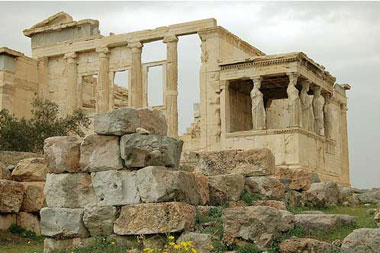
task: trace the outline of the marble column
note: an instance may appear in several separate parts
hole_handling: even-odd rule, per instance
[[[129,84],[128,95],[128,103],[130,107],[141,108],[143,107],[143,93],[142,70],[142,62],[141,57],[143,44],[137,41],[138,42],[134,42],[128,43],[128,47],[131,49],[131,65],[130,74],[131,78],[130,79],[131,83]]]
[[[308,80],[304,80],[301,84],[302,84],[302,89],[300,95],[302,114],[302,126],[305,130],[313,132],[314,130],[314,116],[313,111],[312,100],[313,100],[308,94],[310,87],[310,83],[312,83]]]
[[[76,57],[77,57],[76,53],[68,53],[63,56],[66,60],[66,72],[65,70],[66,78],[66,113],[69,114],[73,114],[73,113],[77,107],[77,97],[78,92],[77,81],[77,64]]]
[[[301,114],[301,103],[298,90],[296,87],[298,76],[298,75],[299,74],[291,72],[293,73],[287,73],[287,74],[289,78],[289,84],[287,89],[288,101],[289,121],[289,127],[298,127],[300,126],[302,121],[301,120],[302,115]]]
[[[312,101],[313,107],[313,111],[315,120],[314,122],[314,126],[315,132],[319,135],[324,135],[324,112],[325,100],[324,98],[321,94],[321,88],[319,87],[315,87],[314,90],[313,103]]]
[[[252,103],[252,121],[253,125],[252,129],[255,130],[261,130],[266,129],[266,113],[264,105],[263,94],[260,90],[262,81],[262,77],[253,77],[252,80],[254,85],[252,90],[250,93],[250,95]]]
[[[347,121],[347,104],[343,102],[340,106],[341,116],[341,120],[340,124],[341,128],[341,133],[342,143],[341,141],[342,149],[342,166],[341,177],[346,186],[350,186],[350,181],[349,160],[348,140]]]
[[[174,36],[169,36],[165,37],[163,41],[167,46],[167,55],[166,78],[166,84],[165,97],[164,101],[166,109],[166,116],[168,127],[168,136],[174,137],[178,137],[178,110],[177,106],[178,88],[178,60],[177,49],[178,37]]]
[[[106,48],[100,48],[96,50],[99,54],[99,68],[97,85],[96,94],[96,113],[104,113],[108,111],[109,109],[109,54],[109,49],[105,47]]]

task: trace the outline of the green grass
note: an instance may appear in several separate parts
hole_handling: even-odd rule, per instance
[[[120,246],[115,243],[112,243],[105,239],[107,238],[96,238],[96,240],[93,244],[86,247],[77,248],[61,250],[62,251],[58,251],[55,253],[124,253],[129,249],[125,246]]]
[[[39,236],[32,232],[26,231],[15,225],[12,225],[8,231],[0,231],[0,253],[43,253],[43,242],[44,238]]]
[[[254,193],[250,193],[245,190],[244,190],[242,194],[241,195],[241,200],[242,200],[248,205],[252,205],[253,202],[260,200],[262,200],[262,196],[259,194]]]

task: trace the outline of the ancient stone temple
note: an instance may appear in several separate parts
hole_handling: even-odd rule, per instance
[[[302,168],[318,172],[322,180],[332,180],[349,186],[349,170],[346,114],[347,110],[346,90],[350,89],[349,84],[337,84],[334,77],[320,65],[301,52],[276,55],[267,55],[217,24],[216,19],[207,19],[122,34],[100,35],[98,20],[89,19],[77,21],[62,11],[23,31],[26,36],[31,38],[32,58],[7,48],[0,48],[0,108],[6,108],[17,116],[29,116],[31,102],[35,96],[52,100],[59,105],[62,114],[70,113],[77,108],[82,108],[90,114],[103,113],[115,108],[126,106],[148,108],[148,72],[151,67],[162,66],[164,71],[163,105],[158,107],[167,119],[169,136],[184,140],[184,151],[212,151],[236,149],[269,148],[274,154],[277,166],[287,168]],[[178,137],[178,61],[177,44],[180,37],[197,33],[201,39],[200,103],[194,106],[194,122],[184,135]],[[141,57],[145,42],[161,41],[167,45],[166,60],[143,63]],[[128,70],[128,90],[115,84],[115,72]]]

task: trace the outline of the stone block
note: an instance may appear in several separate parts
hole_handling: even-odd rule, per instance
[[[10,180],[11,178],[11,173],[5,164],[4,164],[0,162],[0,179]]]
[[[120,154],[119,137],[115,136],[104,136],[93,134],[85,137],[80,147],[80,165],[81,171],[87,171],[94,172],[98,171],[115,170],[122,169],[123,167],[122,160]]]
[[[244,175],[238,174],[225,174],[227,175],[209,176],[208,179],[209,185],[210,205],[222,205],[228,201],[238,201],[244,189],[245,179]]]
[[[120,217],[114,222],[114,233],[121,235],[139,235],[146,234],[169,233],[179,232],[191,230],[194,228],[195,222],[196,210],[194,206],[179,202],[169,202],[165,203],[154,203],[124,206],[121,209]]]
[[[21,210],[25,212],[38,212],[46,205],[45,200],[44,189],[45,183],[43,182],[22,182],[22,184],[24,188],[24,192],[25,192],[22,205]]]
[[[17,222],[17,218],[16,214],[0,214],[0,230],[8,230],[12,224],[16,224]]]
[[[279,235],[282,228],[281,222],[282,218],[281,212],[277,209],[265,206],[251,206],[247,207],[241,207],[227,208],[223,210],[223,224],[224,232],[223,241],[226,243],[233,243],[237,239],[242,239],[248,241],[255,242],[256,246],[262,247],[267,246],[267,239],[272,237],[275,238]]]
[[[72,136],[61,136],[59,137],[52,137],[45,139],[44,144],[44,151],[46,159],[48,166],[48,171],[52,173],[80,172],[79,166],[81,138]]]
[[[83,219],[84,209],[53,208],[47,207],[42,209],[40,213],[41,217],[41,231],[42,235],[50,237],[61,238],[69,238],[78,237],[85,238],[89,236],[89,234],[83,223]]]
[[[121,155],[124,160],[126,166],[130,168],[140,168],[148,166],[162,166],[174,168],[174,169],[179,168],[179,163],[183,145],[183,141],[174,138],[163,136],[153,135],[149,135],[132,134],[128,135],[124,135],[121,139],[120,145],[121,149]]]
[[[133,171],[119,170],[117,171],[113,170],[111,171],[93,172],[91,176],[95,192],[98,205],[103,206],[120,205],[135,204],[140,202],[140,198],[137,187],[137,174]]]
[[[142,202],[149,203],[179,201],[196,205],[201,204],[203,205],[207,203],[209,199],[208,194],[207,178],[204,176],[182,171],[174,171],[168,170],[164,167],[153,166],[149,166],[137,171],[137,185],[140,196]]]
[[[312,183],[312,181],[313,173],[305,169],[301,169],[281,168],[277,167],[276,170],[275,175],[277,178],[284,179],[288,179],[289,181],[288,187],[292,190],[305,191],[309,189]]]
[[[330,243],[310,238],[291,238],[283,241],[279,244],[280,252],[285,253],[289,253],[310,252],[318,252],[329,253],[340,252],[339,248],[338,248],[334,246]]]
[[[254,193],[263,195],[266,199],[270,199],[281,200],[285,198],[285,187],[279,180],[279,179],[272,177],[247,177],[245,183],[246,190],[251,193]]]
[[[41,158],[28,158],[20,161],[12,172],[12,179],[17,181],[26,182],[45,182],[48,169],[45,159]]]
[[[0,180],[0,212],[7,213],[14,213],[19,212],[20,209],[23,201],[24,193],[24,188],[22,184],[18,182],[7,180]]]
[[[308,232],[319,230],[327,230],[347,226],[352,226],[356,225],[357,221],[356,217],[348,215],[338,214],[296,214],[295,217],[295,226],[299,227]]]
[[[78,248],[87,247],[95,243],[96,243],[96,238],[81,238],[63,239],[45,238],[44,243],[44,253],[53,253],[59,251],[64,251],[70,249]]]
[[[113,231],[113,223],[116,217],[116,208],[112,206],[108,206],[100,207],[94,206],[92,207],[86,207],[84,211],[83,221],[85,226],[89,232],[92,237],[100,236],[104,236],[111,235]]]
[[[121,136],[125,134],[135,133],[137,127],[139,127],[140,123],[137,111],[135,108],[130,108],[122,107],[124,108],[119,108],[108,112],[103,114],[99,114],[95,115],[94,120],[94,129],[95,133],[102,135],[112,135]]]
[[[304,192],[303,193],[303,201],[304,201],[306,205],[311,205],[317,207],[333,206],[338,204],[339,201],[340,191],[337,184],[334,182],[325,182],[321,183],[313,183],[308,191]]]
[[[47,178],[44,191],[45,193],[47,205],[50,207],[54,207],[77,208],[84,207],[90,205],[94,205],[97,203],[95,193],[92,184],[91,175],[84,173],[55,174],[50,173],[47,176]]]
[[[23,229],[29,231],[36,233],[36,235],[41,235],[40,221],[39,220],[38,215],[30,213],[24,212],[21,212],[17,213],[17,222],[16,224]]]
[[[186,242],[191,241],[194,246],[194,247],[198,253],[207,253],[211,251],[212,241],[212,235],[208,234],[199,233],[191,232],[185,232],[181,234],[181,236],[177,239],[177,243]]]
[[[283,201],[271,200],[260,200],[253,203],[254,206],[268,206],[281,210],[287,210],[286,207],[285,203]]]
[[[139,127],[147,130],[150,134],[155,135],[166,136],[167,134],[167,125],[165,117],[159,110],[152,110],[148,108],[139,108],[138,110],[137,108],[138,117],[140,122],[140,126]]]
[[[210,152],[200,152],[198,163],[196,167],[196,171],[209,176],[237,173],[247,176],[265,176],[274,174],[275,164],[275,159],[272,153],[269,149],[253,149],[249,150],[230,150]]]
[[[344,239],[342,243],[341,250],[342,253],[367,253],[380,252],[380,228],[361,228],[355,230]]]

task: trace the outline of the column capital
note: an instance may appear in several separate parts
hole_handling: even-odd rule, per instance
[[[167,43],[178,42],[178,37],[175,35],[167,35],[169,36],[165,36],[163,40],[164,43]]]
[[[128,42],[127,47],[133,50],[131,51],[133,52],[141,52],[143,45],[140,41],[131,41],[133,42]]]
[[[71,53],[67,53],[64,55],[64,59],[65,59],[70,63],[76,62],[75,61],[76,57],[77,59],[77,54],[74,52],[69,52]]]
[[[261,83],[263,79],[263,77],[261,76],[254,76],[249,78],[253,81],[254,84],[258,83],[262,84]]]
[[[96,48],[96,52],[98,53],[100,58],[105,58],[109,56],[107,55],[111,52],[110,51],[108,47],[99,47],[101,48]]]

